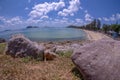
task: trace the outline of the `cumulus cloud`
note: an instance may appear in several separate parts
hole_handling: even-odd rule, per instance
[[[116,14],[111,15],[113,16],[107,17],[103,17],[103,20],[106,21],[115,21],[120,20],[120,14],[118,13]]]
[[[38,20],[31,19],[27,19],[25,23],[25,24],[30,25],[34,25],[42,22],[43,20],[38,19]]]
[[[7,19],[3,17],[0,18],[1,22],[2,20],[4,24],[14,25],[17,24],[21,24],[22,22],[22,21],[19,16],[17,16],[10,19]]]
[[[68,18],[64,18],[60,19],[54,19],[54,21],[52,22],[59,23],[63,23],[61,24],[66,23],[68,23]]]
[[[86,13],[85,16],[85,21],[92,21],[93,17],[88,13]]]
[[[70,3],[69,4],[68,8],[63,9],[63,10],[58,12],[58,15],[63,16],[68,16],[71,15],[69,16],[74,16],[75,11],[76,12],[81,8],[82,9],[80,6],[80,1],[78,0],[72,0],[68,2]]]
[[[10,19],[6,20],[6,23],[13,25],[17,24],[21,24],[22,22],[22,21],[19,16],[15,17],[14,17]]]
[[[103,20],[106,21],[110,21],[108,18],[104,17],[103,16]]]
[[[75,19],[77,23],[83,23],[83,20],[81,19]]]
[[[84,25],[85,21],[83,21],[83,19],[76,18],[74,24],[77,25]]]
[[[0,21],[2,22],[4,26],[11,26],[21,24],[23,24],[23,22],[19,16],[17,16],[9,19],[4,17],[0,17]]]
[[[3,24],[4,23],[6,19],[2,16],[0,16],[0,20]]]
[[[115,21],[116,19],[115,20],[115,15],[112,15],[110,18],[110,20]]]
[[[51,11],[56,11],[60,9],[61,8],[65,7],[65,2],[64,4],[63,0],[58,1],[60,2],[54,2],[50,3],[46,2],[42,4],[38,4],[33,7],[32,9],[33,9],[29,14],[30,17],[33,18],[40,18],[44,16],[47,16],[47,12],[48,13]]]
[[[42,16],[41,19],[46,19],[50,18],[46,15],[44,16]]]
[[[117,19],[120,19],[120,13],[117,13],[116,15]]]

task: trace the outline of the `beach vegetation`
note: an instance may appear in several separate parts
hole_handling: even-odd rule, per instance
[[[81,80],[81,78],[78,73],[78,69],[76,72],[75,66],[71,60],[70,56],[71,56],[72,53],[68,51],[68,52],[64,53],[66,54],[61,53],[61,56],[60,56],[54,60],[52,61],[37,61],[33,59],[30,58],[32,57],[18,58],[12,58],[11,56],[3,54],[5,49],[6,45],[5,43],[1,43],[0,46],[0,79],[3,80]]]
[[[92,31],[96,31],[104,33],[108,35],[109,35],[109,34],[113,36],[114,35],[116,35],[118,37],[120,34],[120,24],[117,23],[113,24],[105,24],[101,25],[101,21],[98,19],[94,19],[94,20],[87,24],[82,26],[78,26],[72,25],[68,26],[68,28],[72,28],[83,29]]]
[[[70,50],[68,51],[59,51],[61,52],[57,53],[58,55],[63,57],[70,58],[73,52],[74,51]]]
[[[0,54],[3,54],[6,46],[6,43],[0,43]]]

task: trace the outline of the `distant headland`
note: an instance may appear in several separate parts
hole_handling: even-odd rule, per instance
[[[37,26],[28,26],[25,28],[40,28]]]

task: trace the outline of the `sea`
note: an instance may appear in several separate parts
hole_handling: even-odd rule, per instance
[[[33,41],[54,41],[69,40],[85,40],[86,38],[86,34],[83,30],[71,28],[57,28],[49,27],[47,28],[28,28],[13,30],[8,30],[0,31],[0,38],[4,38],[4,39],[8,40],[10,39],[12,35],[18,34],[22,34],[28,38]]]

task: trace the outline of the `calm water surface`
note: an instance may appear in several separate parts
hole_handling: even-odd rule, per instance
[[[23,34],[30,39],[34,41],[50,41],[65,40],[78,40],[78,39],[82,40],[86,39],[86,35],[84,31],[78,29],[68,28],[30,28],[28,29],[15,30],[5,31],[0,32],[0,38],[5,38],[7,41],[11,36],[11,35],[20,33]]]

